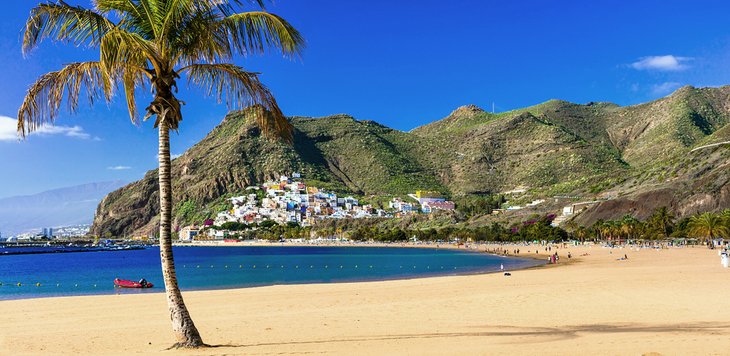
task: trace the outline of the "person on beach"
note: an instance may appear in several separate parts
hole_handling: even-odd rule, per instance
[[[504,265],[502,264],[500,264],[500,271],[504,271]]]

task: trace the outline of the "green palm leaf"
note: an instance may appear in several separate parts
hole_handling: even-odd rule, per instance
[[[103,35],[113,27],[112,23],[102,15],[91,10],[71,6],[60,0],[57,4],[40,4],[32,10],[30,16],[26,22],[22,48],[25,54],[29,53],[43,38],[51,38],[58,41],[69,41],[77,45],[98,45]]]
[[[231,46],[237,50],[242,54],[255,54],[264,52],[266,48],[272,47],[280,49],[285,56],[298,56],[304,48],[304,40],[300,33],[291,25],[279,16],[265,12],[247,12],[232,15],[227,17],[221,21],[221,27],[230,36],[231,42]]]

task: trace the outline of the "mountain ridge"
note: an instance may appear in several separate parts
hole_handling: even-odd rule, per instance
[[[370,120],[357,120],[346,113],[317,118],[294,116],[289,118],[294,128],[294,145],[262,139],[259,128],[249,124],[245,112],[232,112],[202,140],[173,162],[175,205],[192,204],[200,213],[193,217],[177,215],[177,224],[183,224],[216,213],[216,209],[224,209],[223,198],[241,191],[248,185],[295,171],[302,172],[308,183],[333,190],[366,196],[381,195],[400,195],[420,189],[437,190],[449,195],[494,194],[521,186],[529,188],[525,199],[569,195],[591,197],[607,195],[617,197],[612,204],[598,204],[585,213],[586,224],[595,219],[632,212],[619,201],[659,189],[678,191],[672,208],[681,214],[692,213],[690,197],[720,192],[726,184],[704,187],[701,180],[712,175],[720,183],[728,176],[719,170],[725,156],[723,148],[714,148],[707,157],[688,153],[697,144],[727,137],[730,132],[730,87],[700,88],[685,86],[668,96],[643,104],[624,106],[602,102],[579,104],[556,100],[493,115],[474,105],[461,106],[444,118],[406,132],[393,129]],[[150,171],[143,179],[110,194],[99,205],[92,229],[97,235],[108,231],[116,235],[152,233],[156,230],[156,171]],[[727,204],[719,195],[703,207],[716,208]]]
[[[4,236],[11,236],[16,234],[46,227],[56,227],[92,223],[95,209],[104,196],[110,192],[127,184],[127,182],[116,180],[114,181],[97,182],[53,189],[33,194],[0,198],[0,230]]]

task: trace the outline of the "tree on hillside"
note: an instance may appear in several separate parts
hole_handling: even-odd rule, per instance
[[[719,216],[709,212],[707,212],[702,214],[693,216],[689,221],[688,225],[691,236],[701,237],[706,242],[708,242],[708,247],[714,249],[713,239],[721,237],[727,237],[730,235],[730,231],[727,226],[724,225],[723,219]]]
[[[95,0],[91,9],[68,5],[60,0],[55,3],[43,3],[33,8],[26,24],[23,40],[23,50],[26,55],[45,38],[99,49],[99,61],[72,63],[56,71],[43,75],[30,87],[18,113],[18,132],[22,137],[48,123],[53,123],[65,99],[71,112],[77,111],[83,90],[90,104],[101,99],[109,103],[119,86],[124,92],[129,113],[132,123],[139,123],[135,89],[149,85],[153,94],[152,102],[145,109],[144,121],[152,116],[159,135],[159,151],[160,245],[162,269],[171,320],[178,347],[199,347],[205,345],[186,308],[177,283],[171,244],[171,222],[172,204],[169,130],[177,131],[182,120],[181,101],[176,97],[178,80],[185,75],[189,85],[199,86],[210,96],[214,96],[220,102],[225,101],[232,110],[253,106],[250,113],[265,134],[291,141],[292,129],[270,91],[259,80],[257,74],[229,62],[237,55],[245,56],[262,53],[272,47],[289,57],[299,55],[303,47],[303,39],[297,30],[279,16],[266,12],[263,0]],[[262,11],[243,12],[246,3],[256,6]]]

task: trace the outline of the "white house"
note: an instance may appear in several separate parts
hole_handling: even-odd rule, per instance
[[[182,241],[191,241],[195,238],[194,237],[198,235],[199,229],[194,225],[190,226],[186,226],[182,228],[179,232],[179,240]]]

